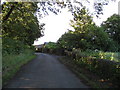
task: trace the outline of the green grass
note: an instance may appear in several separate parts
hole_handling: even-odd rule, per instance
[[[78,53],[79,55],[88,56],[100,59],[105,59],[117,62],[120,62],[120,52],[109,52],[97,51],[97,52],[90,50],[89,50],[82,52],[78,51]]]
[[[98,54],[102,54],[100,56],[101,60],[103,57],[103,59],[107,59],[113,61],[120,62],[120,52],[102,52]]]
[[[3,72],[2,77],[3,85],[5,85],[9,79],[11,79],[21,67],[22,66],[28,62],[29,61],[36,57],[33,53],[33,51],[31,50],[26,50],[26,51],[22,53],[17,55],[13,54],[7,54],[3,56],[2,61],[2,66]]]

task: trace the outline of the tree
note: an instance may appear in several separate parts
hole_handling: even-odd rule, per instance
[[[79,38],[78,35],[71,31],[70,31],[66,33],[61,36],[61,39],[60,37],[58,41],[57,41],[59,45],[63,48],[68,50],[72,50],[74,48],[78,48],[79,44],[78,46],[78,42]]]
[[[110,38],[109,37],[109,36],[104,30],[102,27],[99,27],[95,25],[91,28],[90,29],[86,37],[87,37],[87,39],[90,43],[92,49],[96,49],[104,51],[116,51],[117,49],[115,46],[114,41]]]
[[[70,2],[64,3],[66,2],[56,2],[50,3],[49,1],[45,2],[40,2],[40,7],[38,7],[38,3],[32,2],[4,2],[2,5],[2,17],[3,15],[2,21],[3,31],[2,29],[3,34],[2,37],[4,38],[3,41],[8,38],[12,38],[9,40],[13,40],[19,41],[26,45],[27,45],[31,46],[34,41],[35,40],[43,35],[42,31],[44,28],[43,29],[44,24],[40,25],[37,19],[36,13],[39,12],[40,12],[40,18],[43,11],[44,14],[48,13],[48,10],[56,14],[61,11],[58,8],[57,10],[56,5],[62,8],[68,7],[70,11],[71,11],[74,16],[80,11],[78,10],[82,10],[83,14],[86,12],[84,9],[85,8],[81,9],[83,7],[84,7],[83,3],[76,0],[75,2],[80,5],[76,6],[72,3]],[[88,26],[84,20],[87,20],[85,15],[85,17],[85,19],[83,15],[83,22],[84,23],[80,26],[85,26],[83,28],[81,27],[81,30],[85,31],[87,29],[83,29],[87,27],[88,27],[89,23]],[[99,2],[102,4],[94,4],[101,7],[103,4],[103,2]],[[102,11],[98,8],[94,8],[100,12]],[[89,3],[89,1],[87,0],[85,1]],[[88,18],[92,18],[87,15],[88,16],[87,19]],[[90,23],[91,23],[90,19],[89,19]],[[96,3],[98,3],[97,1]],[[41,9],[42,11],[40,11]],[[79,27],[78,29],[80,29]]]
[[[33,41],[42,36],[43,36],[43,33],[42,33],[44,29],[43,26],[46,24],[39,24],[39,22],[36,15],[35,14],[37,10],[37,3],[31,2],[7,2],[2,4],[2,17],[3,15],[2,22],[3,20],[2,26],[2,30],[3,46],[3,51],[6,50],[8,51],[9,50],[8,48],[14,49],[10,51],[15,51],[19,53],[20,49],[21,51],[24,46],[22,45],[26,45],[30,46],[35,42]],[[10,39],[10,43],[9,41]]]
[[[1,6],[3,6],[2,10],[3,16],[3,21],[2,26],[3,24],[3,31],[2,29],[3,35],[3,37],[10,37],[10,38],[18,40],[24,43],[24,44],[28,44],[29,45],[33,44],[33,43],[35,39],[40,37],[41,35],[42,37],[42,32],[41,32],[43,28],[41,28],[45,25],[43,24],[44,25],[39,25],[39,23],[36,16],[33,14],[36,12],[37,8],[37,3],[20,3],[22,2],[16,3],[18,4],[11,2],[13,3],[6,3]],[[13,8],[15,9],[12,9]]]
[[[117,43],[118,43],[119,46],[120,44],[120,15],[115,14],[113,15],[107,19],[107,20],[102,23],[101,27],[103,27],[105,32],[107,32],[110,38],[112,39]]]
[[[63,8],[68,8],[71,13],[74,14],[75,10],[76,11],[79,7],[80,9],[84,7],[86,5],[83,3],[91,4],[92,3],[93,4],[94,12],[91,13],[94,13],[98,18],[100,14],[103,14],[103,7],[104,5],[108,5],[110,1],[115,1],[114,2],[116,1],[114,0],[109,0],[109,1],[107,0],[99,0],[92,2],[90,1],[92,0],[80,0],[82,1],[78,0],[74,0],[72,1],[68,0],[64,1],[54,0],[54,2],[49,1],[43,2],[39,2],[39,8],[38,9],[40,18],[44,15],[49,15],[48,11],[50,11],[56,14],[57,14],[62,11],[60,10]],[[87,6],[86,6],[87,8],[89,7]]]
[[[71,26],[76,30],[74,31],[70,31],[61,36],[61,37],[58,41],[60,45],[64,48],[68,49],[79,48],[82,50],[93,49],[91,50],[99,49],[97,50],[110,51],[115,51],[117,50],[114,44],[114,41],[110,38],[109,37],[107,33],[106,33],[102,27],[100,27],[96,26],[88,12],[85,8],[81,8],[83,9],[78,9],[74,14],[74,18],[75,19],[71,20]]]
[[[87,11],[85,7],[84,7],[81,9],[78,8],[76,11],[75,13],[74,11],[74,18],[75,19],[71,20],[71,26],[76,30],[73,32],[71,32],[75,34],[73,36],[75,37],[73,39],[75,38],[75,42],[76,41],[75,44],[77,47],[73,47],[75,48],[79,48],[83,50],[85,50],[89,48],[90,48],[90,38],[92,37],[88,37],[90,29],[91,26],[95,24],[94,23],[91,16],[89,15],[88,10]],[[73,41],[74,43],[74,40],[71,41]]]
[[[87,11],[85,7],[84,7],[81,9],[78,8],[74,13],[74,18],[75,19],[71,20],[71,25],[75,30],[76,33],[83,33],[87,32],[89,25],[94,24],[93,19],[92,21],[92,16],[89,15],[88,10]]]

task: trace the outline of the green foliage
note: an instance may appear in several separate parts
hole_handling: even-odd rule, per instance
[[[71,33],[73,32],[69,32],[67,33],[66,33],[63,35],[61,37],[58,41],[58,44],[63,48],[67,49],[71,49],[78,46],[76,39],[77,39],[77,34]]]
[[[119,57],[120,59],[119,55],[120,53],[104,52],[99,51],[95,52],[90,50],[85,51],[87,52],[82,52],[78,50],[75,50],[71,52],[65,52],[68,53],[72,53],[70,54],[65,54],[73,60],[69,62],[74,62],[74,63],[77,67],[78,68],[83,68],[88,70],[99,76],[104,80],[112,82],[116,85],[119,86],[120,70],[120,64]]]
[[[75,53],[82,56],[85,56],[98,59],[104,59],[117,62],[120,62],[120,52],[106,52],[95,50],[96,51],[90,50],[82,51],[75,49],[73,49],[73,53]]]
[[[55,54],[60,55],[64,55],[64,50],[58,43],[52,42],[48,42],[47,45],[46,43],[42,49],[42,52],[47,53]]]
[[[108,33],[103,30],[105,30],[104,27],[100,27],[96,26],[88,12],[85,8],[81,8],[83,9],[77,9],[76,13],[75,11],[74,14],[74,20],[71,20],[71,25],[74,29],[76,31],[71,31],[69,30],[68,32],[61,36],[62,37],[58,40],[59,46],[60,44],[62,48],[68,49],[79,48],[83,51],[84,51],[88,49],[94,50],[96,49],[104,51],[116,51],[114,52],[118,51],[118,46],[114,40],[110,37],[109,37]]]
[[[52,49],[58,48],[57,44],[53,42],[50,42],[46,44],[45,47],[45,48]]]
[[[116,44],[118,43],[117,48],[120,48],[119,46],[120,46],[120,15],[115,14],[110,17],[106,21],[104,21],[101,26],[103,27],[105,32],[107,32],[110,38],[112,38],[116,42]],[[118,46],[119,45],[119,46]]]
[[[22,66],[28,62],[29,61],[33,59],[34,57],[35,59],[35,55],[33,55],[34,52],[33,51],[29,49],[25,49],[23,53],[17,54],[12,54],[14,53],[10,54],[5,54],[2,59],[2,64],[3,62],[2,67],[2,77],[3,85],[5,85],[9,79],[13,77],[15,74],[20,68]]]
[[[79,67],[83,67],[98,75],[105,80],[115,82],[115,84],[119,85],[119,81],[118,78],[120,78],[120,57],[120,53],[118,52],[118,48],[119,44],[117,44],[118,40],[115,40],[115,38],[119,37],[119,27],[118,25],[120,20],[118,19],[117,21],[117,17],[114,14],[111,20],[110,18],[109,20],[104,22],[100,27],[96,26],[93,21],[91,16],[89,15],[88,11],[84,8],[80,9],[78,8],[74,13],[74,20],[71,20],[71,25],[74,29],[74,31],[70,31],[70,30],[61,36],[57,42],[58,46],[64,49],[64,54],[72,58],[74,63]],[[113,35],[117,34],[116,35],[116,36]]]
[[[43,26],[46,24],[42,24],[40,25],[37,18],[36,14],[35,14],[37,10],[37,3],[33,2],[6,2],[2,4],[2,22],[3,20],[2,26],[3,30],[2,28],[3,49],[3,53],[18,53],[18,54],[23,52],[25,48],[27,48],[33,44],[35,40],[43,35]]]
[[[120,26],[119,27],[120,21],[120,15],[115,14],[111,16],[107,19],[107,20],[103,22],[101,26],[103,26],[105,31],[106,32],[110,35],[109,36],[117,40],[118,42],[119,38],[119,36],[120,30],[119,32]]]
[[[24,52],[25,46],[22,42],[21,42],[17,40],[14,40],[10,38],[3,38],[2,41],[2,47],[3,55],[7,53],[8,54],[12,53],[15,54],[16,53],[17,54],[22,53],[23,50]]]
[[[9,80],[19,69],[22,65],[26,63],[30,60],[35,57],[34,52],[33,54],[33,49],[32,45],[34,41],[35,40],[43,35],[42,31],[43,29],[44,24],[39,24],[36,14],[35,14],[37,10],[37,3],[33,2],[6,2],[2,4],[2,57],[3,55],[2,59],[3,65],[2,64],[3,76],[3,84],[5,84],[7,80]]]
[[[94,51],[96,49],[106,51],[115,51],[118,49],[116,48],[114,43],[115,43],[111,38],[110,39],[108,35],[105,31],[104,33],[104,29],[101,27],[95,26],[95,25],[91,28],[89,28],[89,30],[86,37],[87,37],[89,42],[90,42],[91,46],[92,48],[93,46]]]
[[[87,32],[89,25],[93,24],[92,18],[89,14],[85,7],[81,9],[77,9],[74,13],[74,20],[71,20],[71,25],[75,30],[76,33],[83,33]]]
[[[20,2],[16,3],[12,2],[7,2],[2,5],[3,9],[2,7],[3,20],[2,18],[3,22],[2,26],[3,28],[2,32],[3,36],[2,34],[3,37],[7,37],[11,38],[15,40],[18,40],[24,43],[24,44],[28,44],[29,45],[33,44],[33,43],[35,39],[40,37],[41,35],[42,37],[42,32],[40,31],[44,28],[41,28],[45,25],[39,26],[39,23],[36,16],[35,17],[35,13],[37,9],[37,3],[27,2],[26,3]],[[7,19],[7,20],[5,19],[6,17]],[[12,12],[11,10],[12,8]],[[10,16],[9,14],[10,12]]]
[[[58,41],[58,42],[61,46],[62,47],[66,49],[81,48],[83,50],[88,49],[86,48],[90,47],[90,44],[87,38],[88,33],[89,29],[89,28],[91,25],[92,23],[93,25],[92,18],[92,17],[88,15],[88,13],[86,9],[84,8],[80,9],[77,9],[76,13],[75,11],[74,14],[74,20],[71,20],[71,26],[76,30],[74,31],[69,31],[63,35],[61,37]]]

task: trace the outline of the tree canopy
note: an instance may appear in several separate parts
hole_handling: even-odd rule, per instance
[[[8,40],[6,41],[11,40],[12,40],[11,43],[14,42],[21,42],[21,44],[32,46],[31,45],[35,42],[33,41],[42,36],[43,36],[43,28],[44,30],[43,26],[46,24],[40,24],[38,20],[36,15],[35,14],[37,10],[37,3],[29,2],[7,2],[3,4],[2,5],[2,22],[3,20],[2,26],[2,30],[3,46],[4,48],[11,47],[10,43],[5,41]],[[16,45],[11,44],[14,46]]]
[[[74,17],[72,21],[71,19],[71,25],[74,29],[74,31],[70,31],[70,30],[61,36],[62,37],[58,40],[58,44],[62,45],[60,46],[62,47],[69,50],[69,49],[72,50],[74,48],[80,48],[81,50],[85,50],[90,49],[94,50],[96,49],[104,51],[117,51],[118,49],[118,45],[114,42],[117,40],[115,40],[109,36],[113,34],[108,35],[110,34],[105,30],[107,30],[107,26],[105,29],[105,23],[100,27],[95,25],[95,24],[92,19],[92,16],[90,16],[87,10],[83,7],[82,9],[78,9],[74,14]],[[109,30],[115,30],[110,32],[114,33],[114,31],[118,31],[119,27],[115,25],[117,25],[120,23],[115,21],[113,25],[111,26],[115,26],[117,27],[113,29],[112,28]],[[117,32],[118,36],[120,34]],[[105,22],[109,22],[107,21],[109,20],[105,21]],[[117,35],[116,37],[118,37]],[[110,25],[110,22],[109,23]]]
[[[106,38],[108,38],[108,40],[110,40],[108,36],[109,35],[103,34],[98,34],[98,37],[94,32],[96,32],[98,33],[96,30],[100,29],[99,30],[99,33],[102,33],[103,33],[103,30],[96,26],[93,21],[92,18],[88,12],[84,4],[83,4],[84,2],[76,0],[75,3],[71,3],[70,1],[64,2],[49,2],[51,1],[41,2],[5,2],[1,5],[2,7],[2,34],[4,50],[6,49],[7,51],[8,47],[10,47],[14,46],[14,49],[18,48],[18,46],[20,51],[20,47],[24,47],[19,45],[21,44],[31,46],[36,39],[43,36],[44,34],[43,32],[45,24],[40,24],[40,21],[39,23],[37,15],[38,13],[39,17],[42,17],[42,15],[46,15],[50,14],[47,12],[50,11],[56,14],[58,14],[62,8],[66,8],[66,6],[73,15],[75,19],[71,20],[71,26],[74,27],[75,31],[76,32],[73,32],[71,31],[62,36],[64,38],[69,37],[68,41],[74,40],[70,37],[72,36],[75,40],[78,40],[77,45],[75,41],[75,45],[69,43],[74,46],[69,46],[67,47],[73,48],[76,44],[76,48],[80,48],[80,44],[82,46],[89,45],[85,47],[88,47],[89,46],[91,42],[97,43],[98,42],[102,42],[107,39],[95,39],[97,36],[97,38],[100,37],[99,35],[105,35],[102,37]],[[98,2],[94,2],[94,7],[96,16],[100,14],[102,14],[102,9],[103,5],[106,5],[110,2],[102,0]],[[85,0],[86,3],[92,3],[88,0]],[[116,38],[115,35],[114,38]],[[58,40],[61,41],[63,40]],[[68,45],[67,43],[66,45]],[[77,4],[79,5],[76,5]],[[105,25],[104,26],[105,28]],[[66,41],[65,42],[66,44]]]
[[[45,2],[39,2],[39,9],[38,7],[39,16],[42,17],[44,15],[48,15],[49,14],[48,11],[50,11],[56,14],[57,14],[62,11],[60,10],[63,8],[68,8],[71,13],[74,14],[74,12],[78,9],[80,9],[84,7],[85,6],[89,9],[89,3],[90,4],[94,5],[93,6],[94,12],[91,12],[98,17],[99,17],[100,14],[103,14],[103,7],[104,5],[108,5],[110,1],[116,2],[114,1],[116,0],[98,0],[91,2],[91,0],[75,0],[71,1],[69,0],[63,1],[65,0],[61,1],[58,0],[50,1],[49,0]],[[85,5],[85,3],[87,3],[88,5]]]
[[[108,33],[109,37],[113,39],[115,41],[120,45],[120,15],[115,14],[113,15],[107,19],[107,20],[103,22],[101,26],[105,29],[103,30]]]

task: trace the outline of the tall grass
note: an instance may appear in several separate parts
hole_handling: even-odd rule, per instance
[[[23,53],[17,54],[4,54],[2,60],[2,71],[3,69],[2,73],[3,73],[2,77],[3,85],[5,85],[9,79],[13,77],[18,70],[19,70],[22,65],[26,64],[26,63],[36,57],[34,56],[36,55],[34,55],[32,50],[27,49],[27,51],[26,49]]]

